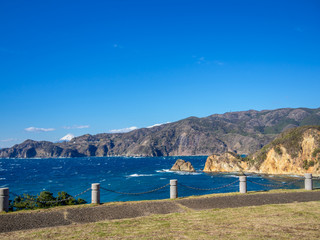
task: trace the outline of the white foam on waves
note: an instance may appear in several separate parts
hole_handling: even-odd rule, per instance
[[[170,169],[163,169],[161,170],[156,170],[157,173],[165,173],[163,172],[167,173],[171,173],[175,171],[171,171]]]
[[[189,172],[175,171],[176,174],[181,175],[199,175],[202,173],[193,172]]]
[[[169,169],[163,169],[161,170],[156,170],[157,173],[174,173],[180,175],[199,175],[203,173],[195,172],[190,172],[176,171],[172,171]]]
[[[134,173],[136,174],[132,174],[126,177],[142,177],[153,176],[153,174],[138,174]]]
[[[60,169],[62,169],[62,166],[58,166],[60,167],[52,167],[53,170]]]

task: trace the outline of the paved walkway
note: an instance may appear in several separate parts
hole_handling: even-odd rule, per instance
[[[183,212],[188,210],[200,210],[216,208],[230,208],[248,206],[254,206],[268,204],[278,204],[298,202],[320,201],[320,190],[314,191],[297,192],[285,193],[263,193],[236,195],[224,196],[200,197],[172,200],[117,203],[97,206],[79,207],[69,207],[44,210],[25,213],[21,212],[20,213],[0,214],[0,232],[9,232],[13,231],[57,226],[86,223],[107,220],[129,218],[139,217],[154,214],[165,214],[179,212]]]

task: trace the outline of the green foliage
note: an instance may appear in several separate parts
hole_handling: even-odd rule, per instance
[[[297,123],[295,120],[287,118],[283,119],[278,122],[273,126],[268,127],[264,127],[263,133],[266,134],[277,134],[281,133],[286,126],[290,124],[297,125],[298,125],[298,121]]]
[[[315,109],[303,108],[298,108],[305,111],[311,114],[317,114],[319,112],[320,108]]]
[[[16,196],[14,200],[10,202],[10,209],[13,210],[29,210],[41,208],[47,208],[56,206],[73,205],[83,204],[87,203],[85,200],[80,198],[78,199],[73,198],[71,195],[65,192],[58,192],[58,196],[54,198],[53,193],[52,193],[48,191],[43,191],[37,196],[33,195],[25,194],[18,196]],[[63,200],[65,201],[60,201]]]
[[[315,162],[313,160],[309,161],[308,160],[304,160],[303,163],[303,167],[306,171],[307,169],[308,171],[309,167],[313,167],[315,164]]]
[[[229,151],[226,153],[228,153],[235,157],[235,158],[239,159],[242,157],[234,152]]]
[[[300,145],[302,141],[304,132],[309,129],[315,129],[320,130],[320,126],[303,126],[305,127],[300,127],[292,129],[283,133],[272,142],[271,141],[271,146],[273,147],[281,144],[281,145],[285,147],[288,153],[292,156],[296,154],[300,149]]]
[[[12,209],[14,208],[18,210],[22,210],[24,209],[28,210],[31,209],[35,209],[38,207],[37,202],[37,196],[34,195],[24,194],[21,196],[19,196],[15,197],[14,201],[10,203],[12,203],[12,205],[10,206]]]
[[[303,162],[303,168],[306,170],[309,168],[308,163],[307,159],[306,161],[305,159]]]
[[[73,197],[72,199],[72,196],[67,193],[63,191],[64,192],[59,192],[58,195],[57,200],[58,200],[69,199],[60,203],[62,204],[60,205],[73,205],[77,204],[77,199],[76,201]]]
[[[77,199],[75,204],[78,205],[82,204],[86,204],[88,202],[86,200],[79,198]],[[72,204],[67,204],[70,205],[74,205]]]
[[[56,199],[51,192],[47,191],[42,191],[44,192],[41,192],[37,199],[37,203],[39,208],[46,208],[50,207],[57,206],[55,202],[56,200]]]
[[[227,152],[233,155],[234,157],[240,161],[242,161],[247,162],[251,167],[254,163],[254,161],[251,157],[247,156],[240,155],[233,152]]]
[[[247,162],[249,166],[253,166],[255,163],[255,162],[251,157],[247,156],[243,157],[241,157],[241,161]]]
[[[278,155],[282,155],[282,151],[280,147],[281,146],[277,146],[275,147],[275,151]]]
[[[307,117],[301,121],[300,126],[311,125],[320,125],[320,116],[315,114],[314,114],[312,115],[311,115]]]
[[[269,151],[269,146],[267,145],[265,146],[264,147],[260,149],[259,153],[256,157],[254,161],[255,161],[254,164],[258,167],[266,160],[268,149]]]
[[[292,119],[288,118],[286,118],[282,119],[275,124],[275,125],[268,127],[264,127],[263,131],[261,131],[262,133],[267,134],[276,134],[281,133],[286,126],[290,124],[292,124],[298,126],[318,125],[320,125],[320,116],[316,114],[312,113],[311,115],[303,119],[300,123]]]
[[[255,126],[254,129],[256,131],[261,132],[259,133],[264,133],[264,127],[262,126]]]
[[[301,143],[303,139],[303,133],[308,130],[311,129],[315,129],[320,131],[320,126],[304,126],[302,127],[301,127],[290,129],[282,133],[274,140],[270,143],[261,148],[259,152],[256,153],[254,158],[255,160],[255,166],[259,167],[266,158],[268,151],[272,148],[274,148],[277,153],[281,155],[282,153],[280,146],[280,145],[284,147],[286,149],[287,153],[291,155],[292,158],[296,158],[299,154],[299,152],[301,148]],[[315,149],[313,155],[315,157],[320,152],[320,148]],[[305,163],[304,167],[309,168],[309,163],[306,165]]]
[[[312,157],[316,157],[318,153],[319,155],[320,151],[320,148],[317,148],[313,151],[312,156]]]

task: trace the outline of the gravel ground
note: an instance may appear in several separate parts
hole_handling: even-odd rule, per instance
[[[162,201],[146,201],[131,203],[118,203],[106,205],[75,208],[52,209],[39,212],[0,214],[0,232],[9,232],[13,231],[57,226],[93,222],[105,220],[140,217],[155,214],[164,214],[187,211],[187,209],[200,210],[216,208],[230,208],[248,206],[254,206],[268,204],[279,204],[297,202],[320,201],[320,191],[311,191],[308,192],[274,193],[258,194],[249,194],[226,196],[220,196],[192,198]]]
[[[100,221],[105,220],[119,219],[126,218],[132,218],[154,214],[166,214],[176,212],[181,212],[182,210],[177,204],[172,201],[165,201],[161,202],[149,202],[131,203],[127,203],[119,205],[102,206],[83,208],[75,208],[67,210],[67,219],[77,223],[84,223]]]
[[[262,194],[240,195],[217,197],[192,199],[177,200],[177,202],[189,208],[196,210],[200,210],[216,208],[229,208],[249,206],[255,206],[269,204],[278,204],[298,202],[319,201],[320,199],[320,191],[313,191],[311,192],[305,192],[283,193],[274,193]]]

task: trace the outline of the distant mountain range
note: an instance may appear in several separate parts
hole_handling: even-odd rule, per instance
[[[320,125],[320,108],[315,109],[301,108],[284,108],[282,109],[257,111],[253,110],[237,112],[230,112],[223,114],[216,114],[203,118],[191,117],[175,122],[165,124],[149,128],[142,128],[126,133],[115,133],[113,134],[105,133],[94,135],[87,134],[79,137],[74,138],[67,142],[54,143],[46,141],[39,141],[27,140],[10,148],[5,148],[0,150],[0,158],[45,158],[68,157],[99,156],[175,156],[198,155],[210,155],[213,153],[222,153],[228,151],[232,151],[245,155],[250,154],[260,149],[272,140],[280,133],[287,129],[307,125]]]

